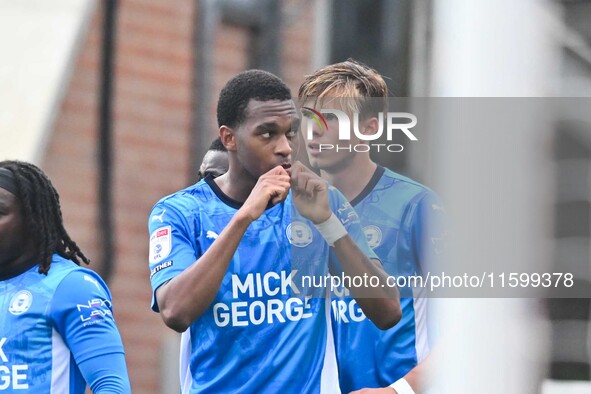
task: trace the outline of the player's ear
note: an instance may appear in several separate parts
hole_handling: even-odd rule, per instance
[[[379,123],[378,119],[374,116],[370,117],[369,117],[363,121],[363,125],[361,129],[361,133],[365,135],[373,135],[377,133],[379,125]]]
[[[236,151],[236,145],[235,130],[227,126],[224,125],[219,128],[220,139],[222,143],[226,148],[229,151]]]

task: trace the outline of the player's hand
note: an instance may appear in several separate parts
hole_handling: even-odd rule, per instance
[[[283,167],[277,166],[260,177],[252,191],[240,210],[242,211],[253,221],[260,217],[267,207],[269,201],[275,204],[284,200],[288,194],[290,186],[290,178],[288,173]]]
[[[296,161],[289,170],[294,202],[300,214],[316,224],[324,222],[329,219],[332,213],[329,205],[328,194],[328,186],[325,180],[321,178],[301,163]]]
[[[398,393],[393,388],[389,387],[385,388],[367,388],[350,392],[350,394],[393,394]]]

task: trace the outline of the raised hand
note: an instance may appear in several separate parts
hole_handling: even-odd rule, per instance
[[[325,180],[321,178],[301,163],[296,161],[289,170],[291,177],[291,185],[293,194],[293,198],[297,208],[301,215],[307,218],[316,224],[324,222],[329,219],[332,213],[329,205],[328,194],[328,186]]]
[[[290,187],[290,177],[287,171],[281,166],[277,166],[260,177],[241,209],[249,218],[253,221],[259,218],[265,210],[270,200],[274,204],[283,201],[287,197]]]

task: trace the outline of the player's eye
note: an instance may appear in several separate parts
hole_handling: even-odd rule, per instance
[[[323,114],[326,121],[330,121],[338,119],[337,118],[337,116],[335,114],[331,113],[325,113],[327,114]]]
[[[269,132],[263,132],[265,133],[261,133],[260,136],[265,139],[267,139],[271,138],[271,133]]]

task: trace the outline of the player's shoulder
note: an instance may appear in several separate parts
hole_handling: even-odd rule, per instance
[[[71,273],[82,269],[81,267],[72,261],[61,256],[56,253],[52,257],[52,261],[47,276],[48,279],[54,281],[58,283],[64,278]]]
[[[76,299],[87,296],[92,296],[103,297],[107,299],[111,299],[111,294],[106,284],[100,275],[94,271],[88,268],[79,266],[72,261],[62,258],[61,256],[55,255],[49,271],[49,277],[52,273],[56,275],[55,281],[56,291],[56,296],[65,299]]]
[[[416,193],[426,192],[433,192],[430,188],[419,182],[409,177],[402,175],[387,168],[384,168],[384,172],[381,180],[388,182],[393,183],[400,187],[406,187],[412,190]]]
[[[195,184],[161,198],[153,205],[150,216],[151,220],[162,221],[162,217],[167,211],[171,213],[175,212],[184,216],[200,211],[212,201],[214,196],[210,186],[203,180]]]
[[[99,274],[89,268],[83,267],[70,260],[56,254],[54,254],[48,276],[54,275],[62,280],[67,277],[70,278],[78,278],[81,280],[86,280],[92,283],[97,280],[103,283],[103,281]]]
[[[374,192],[380,192],[392,196],[397,199],[404,199],[410,202],[412,201],[417,202],[422,199],[430,196],[436,198],[436,194],[432,189],[417,181],[409,177],[400,174],[386,168],[385,167],[382,176],[374,188]]]
[[[207,193],[209,188],[205,182],[202,180],[190,186],[165,196],[159,199],[154,206],[160,205],[179,206],[177,207],[191,206],[199,203]]]
[[[70,287],[74,283],[88,283],[97,287],[98,288],[106,288],[106,286],[100,275],[90,269],[80,266],[74,262],[55,253],[52,257],[52,262],[46,278],[44,280],[45,285],[55,289],[64,287],[62,284],[67,281],[66,287]]]

